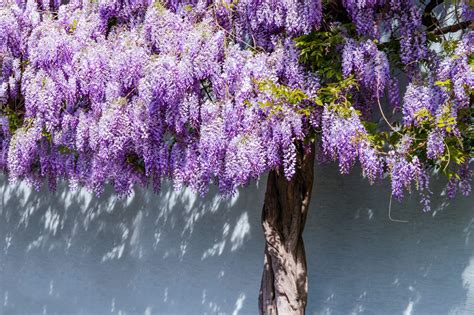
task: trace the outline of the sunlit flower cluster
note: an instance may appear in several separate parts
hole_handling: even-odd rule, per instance
[[[359,35],[351,37],[349,32],[342,32],[344,39],[339,48],[343,79],[354,77],[357,86],[343,91],[351,94],[353,105],[340,110],[336,104],[315,104],[323,82],[318,72],[311,73],[299,62],[300,54],[293,41],[295,37],[320,28],[323,23],[323,13],[320,0],[276,1],[241,0],[89,1],[76,0],[64,5],[59,1],[21,1],[3,0],[0,9],[0,104],[9,110],[0,117],[0,168],[14,180],[20,178],[39,186],[46,178],[53,189],[58,179],[67,179],[72,187],[84,186],[100,194],[106,184],[112,184],[120,194],[127,195],[134,185],[151,185],[158,190],[163,179],[172,179],[177,189],[187,185],[204,194],[213,183],[224,193],[229,194],[267,171],[280,168],[289,180],[295,175],[302,143],[317,131],[325,158],[338,161],[341,173],[347,174],[358,160],[364,176],[372,183],[388,171],[391,177],[393,195],[399,199],[412,183],[429,196],[427,168],[414,147],[415,136],[405,134],[387,156],[381,152],[384,148],[375,146],[364,123],[383,100],[388,100],[391,109],[401,112],[401,125],[405,128],[416,128],[427,122],[442,122],[447,116],[457,118],[458,111],[469,106],[474,77],[469,61],[473,48],[473,34],[467,33],[451,55],[432,63],[429,68],[431,77],[425,80],[418,75],[419,62],[427,57],[426,37],[421,27],[421,16],[416,4],[412,0],[380,1],[345,0],[343,4]],[[429,129],[426,141],[426,156],[431,162],[446,155],[446,138],[461,135],[455,120]],[[384,33],[391,32],[400,37],[400,62],[407,72],[409,82],[404,96],[386,54],[380,45]],[[458,187],[464,194],[470,191],[469,180],[471,176],[468,161],[454,170],[459,176],[450,178],[448,193],[451,197]],[[308,99],[297,105],[276,95],[261,84],[301,91]],[[392,23],[381,23],[382,19],[391,19]]]

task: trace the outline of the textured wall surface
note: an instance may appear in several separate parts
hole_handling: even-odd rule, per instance
[[[109,190],[99,199],[83,191],[71,192],[61,186],[54,194],[47,191],[34,192],[24,185],[10,185],[3,176],[0,180],[0,314],[256,314],[258,290],[262,265],[263,239],[259,223],[265,180],[240,191],[233,199],[223,200],[213,192],[203,199],[187,191],[177,193],[166,187],[158,196],[146,190],[137,190],[127,199],[116,199]],[[422,213],[416,199],[410,198],[402,203],[394,202],[391,211],[392,218],[409,222],[394,222],[389,219],[389,185],[387,181],[371,187],[355,172],[349,176],[339,176],[334,168],[317,166],[312,207],[305,232],[309,272],[309,297],[308,314],[474,314],[474,197],[462,198],[447,203],[440,195],[441,182],[433,183],[435,194],[432,213]]]

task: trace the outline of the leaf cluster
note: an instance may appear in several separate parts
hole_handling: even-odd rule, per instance
[[[339,28],[334,28],[328,31],[314,31],[307,35],[301,36],[295,39],[296,45],[300,50],[300,60],[310,71],[317,72],[322,81],[334,81],[342,80],[341,58],[337,48],[344,42],[344,38]]]

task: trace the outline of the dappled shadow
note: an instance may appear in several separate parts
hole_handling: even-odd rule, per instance
[[[339,176],[333,167],[322,167],[316,179],[313,197],[313,207],[309,215],[305,237],[309,271],[311,275],[309,286],[309,314],[474,314],[474,242],[472,234],[474,227],[474,196],[466,198],[461,196],[450,202],[439,196],[442,189],[443,180],[434,180],[433,213],[423,213],[416,197],[412,196],[400,203],[394,201],[391,214],[394,219],[409,221],[405,223],[389,221],[388,210],[390,191],[389,182],[385,181],[371,188],[356,172],[349,176]]]
[[[24,185],[8,185],[3,177],[0,187],[2,195],[0,211],[0,314],[120,314],[256,314],[260,279],[262,270],[264,241],[259,223],[265,185],[265,180],[240,191],[234,198],[222,199],[212,190],[204,199],[187,191],[176,193],[166,185],[158,196],[149,190],[137,189],[128,199],[119,199],[108,189],[100,199],[82,191],[73,193],[61,185],[55,194],[48,191],[32,192]],[[309,289],[308,314],[430,314],[474,314],[474,196],[447,202],[437,196],[442,183],[435,181],[434,212],[422,213],[415,197],[393,205],[392,217],[409,223],[392,222],[388,219],[389,185],[387,181],[372,187],[355,172],[349,176],[340,176],[334,166],[317,166],[313,197],[304,236],[308,263]]]
[[[0,217],[0,314],[31,314],[36,313],[59,314],[71,313],[92,314],[118,313],[127,314],[178,314],[253,313],[256,309],[256,302],[249,303],[248,295],[257,296],[263,249],[263,241],[258,223],[260,211],[255,211],[263,203],[263,190],[258,184],[241,190],[232,198],[223,199],[213,190],[204,199],[188,190],[176,193],[167,185],[158,196],[147,189],[135,189],[129,198],[118,199],[109,188],[100,199],[82,190],[71,192],[62,184],[54,194],[48,191],[33,192],[23,184],[8,185],[3,177]],[[245,252],[245,260],[253,260],[253,264],[240,264]],[[250,241],[252,250],[247,247]]]

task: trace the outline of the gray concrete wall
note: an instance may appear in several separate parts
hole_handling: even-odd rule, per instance
[[[83,191],[72,193],[62,186],[54,194],[47,191],[34,192],[24,185],[9,185],[4,177],[0,179],[0,314],[256,314],[258,290],[262,266],[263,239],[259,221],[265,185],[265,180],[241,190],[233,199],[223,200],[213,191],[203,199],[187,191],[176,193],[166,187],[159,195],[138,188],[129,199],[116,199],[110,190],[98,199]],[[474,197],[461,198],[448,203],[438,196],[433,197],[435,211],[422,213],[415,197],[392,205],[392,218],[409,221],[403,224],[388,219],[389,183],[385,181],[372,187],[355,172],[349,176],[340,176],[333,166],[317,166],[312,207],[305,232],[309,271],[309,297],[308,314],[474,314],[474,243],[471,235],[474,230]],[[440,193],[441,181],[434,181],[435,195]]]

